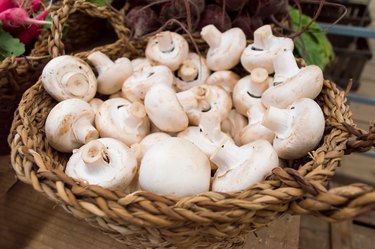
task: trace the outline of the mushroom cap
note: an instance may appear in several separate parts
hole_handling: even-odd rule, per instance
[[[221,122],[221,127],[222,131],[230,135],[233,139],[236,145],[242,145],[240,138],[240,131],[245,127],[246,127],[248,122],[246,118],[234,109],[232,109],[229,113],[228,117]]]
[[[323,113],[319,105],[314,100],[307,98],[303,98],[296,101],[287,108],[293,112],[292,125],[289,129],[289,136],[285,137],[277,133],[273,143],[273,145],[279,157],[285,159],[296,159],[304,156],[318,146],[323,136],[325,125],[325,121]]]
[[[189,46],[187,42],[181,35],[174,32],[166,31],[165,32],[161,32],[154,36],[149,39],[146,49],[145,53],[148,60],[150,60],[151,64],[156,65],[164,65],[168,67],[174,72],[180,65],[188,56],[189,50]],[[159,47],[160,41],[159,43],[159,38],[166,35],[171,35],[172,43],[173,48],[169,51],[163,52]]]
[[[206,80],[210,75],[210,71],[206,63],[206,58],[202,57],[195,53],[189,53],[188,57],[184,60],[177,71],[178,71],[176,79],[176,85],[178,89],[183,91],[192,88],[192,87],[204,84]],[[190,76],[193,79],[189,79]]]
[[[223,87],[228,93],[232,93],[234,87],[236,83],[240,80],[240,76],[233,72],[228,70],[223,70],[225,71],[218,71],[213,73],[207,78],[206,83],[208,85],[214,85]]]
[[[124,81],[132,75],[133,71],[132,64],[128,58],[123,57],[118,59],[110,66],[100,73],[97,78],[98,86],[98,92],[102,94],[109,95],[113,94],[121,90],[123,85]]]
[[[211,169],[209,160],[206,155],[190,142],[184,139],[180,138],[171,137],[157,143],[146,152],[141,162],[139,173],[139,182],[142,189],[157,194],[170,195],[180,197],[188,196],[198,194],[209,190]]]
[[[229,170],[220,171],[221,165],[216,163],[219,169],[215,174],[212,186],[212,191],[223,192],[234,192],[244,190],[254,184],[262,181],[267,175],[271,173],[272,169],[279,165],[279,160],[277,154],[270,143],[265,140],[258,140],[240,147],[236,154],[236,158],[232,160],[235,165]],[[220,153],[220,150],[226,150],[225,145],[224,148],[219,148],[217,153]]]
[[[125,189],[132,181],[137,171],[137,162],[135,157],[128,147],[118,140],[111,138],[99,138],[101,139],[94,140],[75,151],[68,161],[65,171],[67,175],[73,178],[87,183],[91,185],[97,185],[106,188],[116,188]],[[94,143],[98,143],[105,147],[105,154],[109,163],[102,161],[96,165],[86,164],[82,158],[84,153],[88,153],[95,157],[97,152]],[[85,152],[85,150],[90,150],[92,151]]]
[[[178,132],[183,130],[187,128],[189,121],[187,116],[179,102],[176,95],[175,91],[170,87],[160,84],[156,84],[150,88],[146,94],[144,102],[146,112],[152,123],[156,125],[160,130],[168,132]]]
[[[101,137],[109,137],[117,139],[129,146],[140,141],[149,133],[150,123],[147,117],[143,104],[136,102],[132,103],[125,99],[121,98],[113,98],[105,101],[101,106],[98,113],[95,118],[95,123]]]
[[[309,98],[313,99],[317,97],[321,91],[323,86],[323,75],[322,71],[319,67],[314,65],[310,65],[300,69],[299,73],[293,77],[286,80],[285,82],[269,88],[263,93],[262,98],[262,103],[267,107],[272,106],[280,108],[285,108],[290,105],[297,100],[301,98]]]
[[[44,88],[55,100],[60,101],[72,98],[76,98],[81,99],[87,102],[95,96],[97,89],[97,81],[95,75],[89,65],[84,61],[77,57],[68,55],[64,55],[51,59],[44,68],[42,72],[42,83]]]
[[[151,86],[158,84],[163,84],[172,87],[174,80],[174,76],[168,67],[160,65],[161,66],[145,67],[141,71],[137,71],[125,81],[123,85],[122,90],[123,97],[133,102],[136,101],[143,101],[147,92]]]
[[[51,109],[47,117],[45,125],[45,131],[48,142],[52,147],[61,152],[69,152],[80,147],[91,140],[99,137],[99,133],[93,126],[95,116],[95,112],[88,103],[80,99],[68,99],[59,103]],[[80,137],[85,141],[78,141]],[[83,137],[80,136],[81,133]]]
[[[96,98],[94,98],[88,102],[93,110],[94,110],[95,113],[97,113],[100,107],[104,102],[102,99]]]
[[[133,68],[133,72],[140,71],[141,71],[146,67],[150,67],[152,66],[150,62],[147,58],[143,57],[138,57],[140,58],[136,58],[132,60],[131,59],[131,63]]]
[[[253,124],[249,124],[240,131],[240,137],[241,145],[243,145],[262,139],[266,140],[271,143],[272,143],[275,136],[275,133],[261,124],[261,122],[260,122]]]
[[[235,66],[239,63],[242,52],[246,46],[246,37],[243,31],[239,28],[232,28],[223,33],[222,33],[219,47],[210,47],[207,53],[206,59],[208,67],[212,70],[215,71],[229,70]],[[212,25],[208,25],[201,30],[201,36],[205,31],[205,29]]]

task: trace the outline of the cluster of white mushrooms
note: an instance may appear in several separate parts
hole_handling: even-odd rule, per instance
[[[183,197],[211,190],[221,192],[241,191],[260,181],[285,159],[294,159],[302,157],[317,146],[323,135],[325,122],[321,108],[313,99],[319,95],[323,85],[322,70],[313,65],[299,69],[292,52],[294,44],[292,40],[274,36],[269,25],[264,26],[255,31],[253,44],[247,45],[242,29],[234,28],[222,33],[213,24],[202,28],[201,36],[210,46],[206,58],[189,51],[188,43],[181,35],[168,31],[157,34],[149,40],[146,50],[146,58],[129,59],[121,58],[113,62],[102,52],[94,52],[86,58],[97,69],[97,78],[88,63],[76,57],[65,55],[51,60],[43,70],[42,80],[45,90],[59,102],[50,112],[45,125],[46,136],[50,145],[60,152],[73,152],[65,169],[65,173],[78,181],[109,188],[120,188],[130,192],[143,189],[154,193]],[[251,74],[243,78],[231,71],[239,62]],[[106,101],[95,97],[97,93],[110,96]]]

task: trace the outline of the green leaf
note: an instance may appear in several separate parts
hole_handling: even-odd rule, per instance
[[[112,3],[113,0],[85,0],[88,2],[94,3],[100,6],[106,6],[108,4]]]
[[[320,27],[316,22],[313,22],[306,32],[300,35],[295,41],[295,54],[301,57],[305,60],[307,64],[314,64],[318,66],[323,69],[334,59],[334,54],[332,46],[327,37]],[[293,28],[296,32],[299,27],[303,28],[313,19],[308,16],[301,14],[297,9],[290,7],[289,12],[293,22]]]
[[[15,55],[17,56],[22,55],[25,51],[25,44],[21,43],[19,39],[15,38],[10,34],[2,29],[2,24],[0,21],[0,60],[2,60],[8,57]]]

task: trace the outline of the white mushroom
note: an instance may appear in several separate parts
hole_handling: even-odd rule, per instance
[[[205,58],[201,57],[195,53],[189,53],[188,57],[185,59],[177,70],[176,85],[179,90],[186,90],[196,86],[204,84],[208,76],[210,75],[210,71],[207,66]]]
[[[94,98],[88,102],[93,110],[94,110],[95,113],[97,113],[100,107],[104,102],[104,101],[98,98]]]
[[[113,94],[121,90],[122,86],[124,82],[133,72],[132,64],[128,58],[123,57],[118,59],[114,62],[106,55],[99,51],[94,51],[96,52],[91,53],[87,58],[95,67],[98,72],[97,83],[98,81],[98,87],[97,91],[102,94],[108,95]]]
[[[146,67],[150,67],[152,66],[150,62],[147,58],[143,57],[139,57],[141,58],[138,58],[131,60],[131,63],[133,68],[133,72],[141,71]]]
[[[137,162],[135,157],[127,146],[116,139],[110,138],[100,138],[102,139],[93,140],[74,152],[67,164],[65,172],[68,176],[91,185],[97,185],[106,188],[114,188],[125,189],[132,181],[137,171]]]
[[[292,52],[288,50],[280,50],[277,54],[273,61],[275,69],[274,86],[266,90],[262,96],[262,103],[267,107],[272,106],[280,108],[284,108],[301,98],[309,98],[313,99],[317,97],[321,91],[323,86],[323,74],[321,69],[315,65],[310,65],[300,69],[298,67]]]
[[[42,72],[42,83],[44,88],[52,97],[58,101],[67,100],[65,99],[76,98],[81,99],[87,102],[95,96],[97,88],[97,81],[95,75],[89,65],[78,57],[68,55],[64,55],[51,59],[44,68]]]
[[[133,144],[131,147],[131,149],[134,153],[136,156],[138,161],[142,161],[141,160],[148,149],[155,144],[161,141],[171,137],[169,134],[162,132],[154,132],[156,133],[152,133],[144,137],[140,143]]]
[[[235,85],[240,79],[239,75],[231,71],[225,70],[227,71],[218,71],[213,73],[207,78],[206,83],[208,85],[214,85],[223,87],[228,93],[232,93],[233,89]]]
[[[114,98],[105,101],[101,106],[95,119],[95,123],[101,137],[109,137],[117,139],[129,146],[140,141],[149,133],[150,125],[144,106],[138,102],[134,102],[132,103],[125,99],[121,98]]]
[[[271,173],[272,169],[279,165],[279,160],[277,155],[271,144],[265,140],[258,140],[238,148],[233,142],[228,141],[220,147],[210,159],[219,167],[215,174],[212,186],[212,191],[223,192],[234,192],[243,190],[248,188],[254,184],[262,181],[267,175]]]
[[[304,156],[318,145],[323,135],[324,131],[325,121],[323,113],[320,107],[315,101],[308,98],[302,98],[295,102],[286,109],[281,109],[271,106],[264,115],[262,124],[266,127],[274,131],[276,135],[274,140],[273,145],[279,157],[285,159],[296,159]]]
[[[145,53],[147,57],[153,65],[164,65],[168,67],[174,72],[188,56],[189,51],[189,47],[187,41],[180,35],[174,32],[166,31],[165,32],[161,32],[150,38],[147,45]]]
[[[209,190],[210,182],[210,176],[211,170],[210,163],[206,155],[202,152],[192,143],[184,139],[171,137],[157,143],[153,146],[149,148],[142,159],[139,172],[139,182],[142,189],[156,194],[169,195],[180,197],[195,195]]]
[[[187,128],[189,123],[188,117],[184,111],[178,100],[175,92],[172,88],[162,84],[156,84],[150,88],[146,94],[144,101],[146,113],[152,122],[154,124],[161,130],[167,132],[178,132],[183,130]]]
[[[61,152],[71,152],[92,140],[98,138],[99,134],[93,125],[94,122],[95,112],[87,102],[79,99],[67,99],[57,104],[48,114],[45,125],[45,131],[48,142],[52,147]]]
[[[202,28],[201,34],[202,38],[206,41],[210,48],[207,53],[207,64],[210,69],[216,71],[228,70],[232,68],[239,63],[242,51],[246,48],[246,37],[243,31],[239,28],[232,28],[223,33],[222,33],[213,25],[208,25]]]
[[[185,91],[177,93],[177,97],[184,110],[188,114],[189,122],[193,125],[198,125],[202,116],[209,112],[212,113],[218,113],[221,119],[221,120],[225,119],[228,115],[232,107],[232,101],[228,93],[222,88],[217,86],[211,85],[200,85],[202,86],[197,86]]]
[[[234,109],[232,110],[231,110],[227,118],[222,121],[221,123],[221,127],[222,131],[226,133],[232,137],[234,141],[238,146],[242,145],[240,133],[241,130],[245,128],[248,123],[247,119],[242,115],[239,113]]]
[[[120,92],[117,92],[113,94],[112,93],[109,97],[109,99],[116,98],[123,98],[122,91],[118,91]]]
[[[294,45],[293,40],[289,38],[277,37],[272,34],[272,29],[270,25],[264,25],[256,30],[254,33],[254,43],[250,44],[243,52],[241,56],[241,63],[244,68],[250,73],[255,68],[261,67],[266,69],[269,74],[274,72],[273,60],[277,51],[285,49],[288,50],[293,51]]]
[[[155,66],[153,67],[146,67],[139,71],[134,72],[134,74],[125,81],[123,85],[122,90],[123,97],[133,102],[136,101],[143,101],[147,92],[151,86],[158,84],[163,84],[172,87],[174,80],[174,76],[168,67],[164,66]]]

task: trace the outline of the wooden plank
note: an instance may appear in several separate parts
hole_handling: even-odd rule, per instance
[[[331,245],[331,249],[351,249],[353,248],[352,243],[352,221],[342,221],[344,222],[335,223],[331,224],[330,227]]]
[[[373,249],[375,244],[375,229],[362,226],[358,225],[353,225],[353,237],[352,235],[353,241],[353,248],[360,249]]]
[[[357,182],[361,182],[371,184],[375,184],[375,158],[370,157],[359,154],[348,155],[343,157],[340,167],[336,170],[336,174],[334,180],[343,184],[347,184]]]
[[[329,223],[322,221],[315,217],[310,215],[303,215],[301,218],[299,248],[302,249],[317,249],[315,248],[324,249],[330,249]]]

